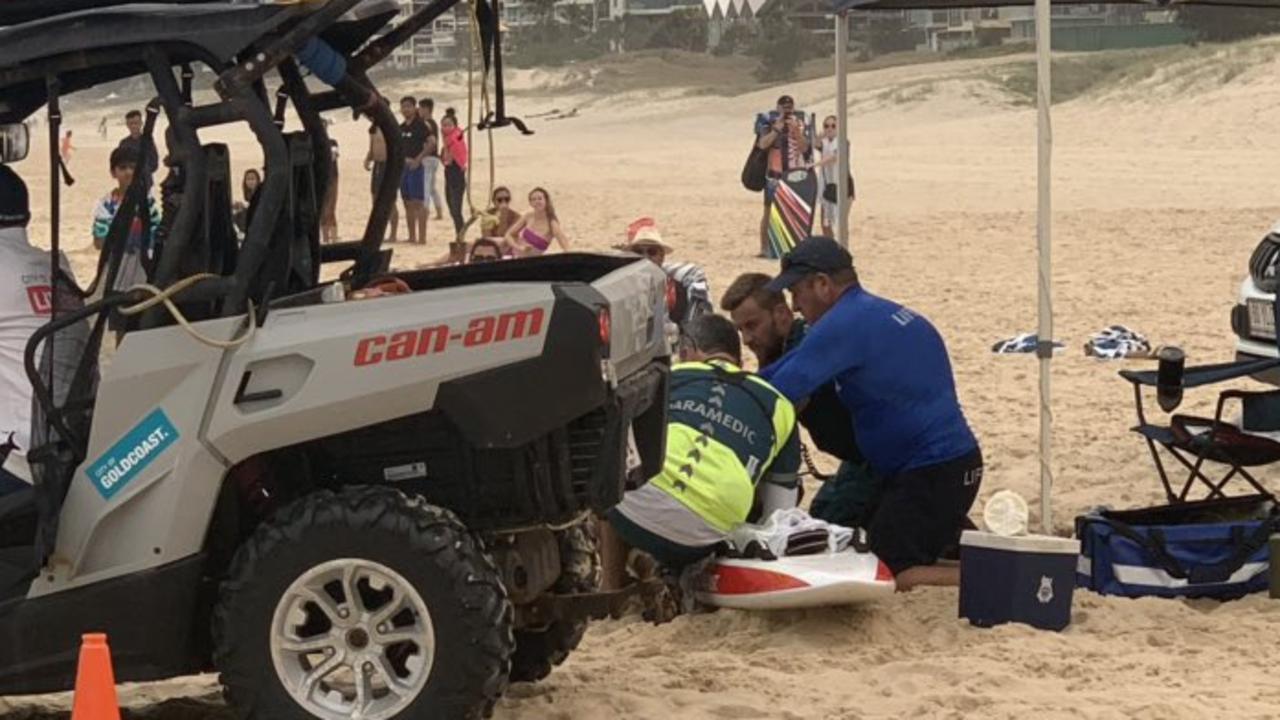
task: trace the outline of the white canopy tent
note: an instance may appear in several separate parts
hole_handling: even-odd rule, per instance
[[[927,9],[948,9],[1035,5],[1038,131],[1037,243],[1039,259],[1037,271],[1038,302],[1039,414],[1039,457],[1041,488],[1041,527],[1046,534],[1052,533],[1052,437],[1051,372],[1053,326],[1051,258],[1051,164],[1052,154],[1050,53],[1051,49],[1051,0],[834,0],[831,7],[836,19],[836,65],[839,154],[837,165],[839,203],[837,240],[848,246],[848,188],[849,168],[847,79],[848,69],[848,18],[851,11]],[[1280,9],[1280,0],[1123,0],[1110,4],[1144,4],[1159,8],[1194,5]],[[1052,0],[1056,5],[1089,4],[1083,0]]]

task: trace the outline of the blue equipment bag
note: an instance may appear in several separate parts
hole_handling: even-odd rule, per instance
[[[1269,536],[1280,531],[1280,517],[1273,497],[1268,494],[1189,502],[1129,511],[1096,510],[1076,518],[1076,534],[1082,545],[1077,571],[1077,586],[1106,595],[1236,599],[1246,594],[1267,589],[1269,582]]]

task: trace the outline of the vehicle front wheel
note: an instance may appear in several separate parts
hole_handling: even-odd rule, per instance
[[[451,513],[388,488],[352,488],[339,493],[321,492],[300,499],[260,526],[236,553],[214,616],[214,659],[230,702],[249,718],[346,720],[358,718],[487,718],[506,685],[513,645],[511,604],[488,555]]]

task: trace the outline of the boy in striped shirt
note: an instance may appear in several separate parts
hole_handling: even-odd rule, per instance
[[[117,291],[123,291],[134,285],[148,280],[148,269],[154,260],[154,237],[160,221],[160,214],[158,204],[148,195],[142,215],[148,219],[145,227],[140,216],[134,219],[125,241],[124,252],[113,289]],[[94,211],[92,232],[94,247],[101,250],[104,244],[115,216],[122,204],[127,190],[132,182],[138,162],[138,151],[132,146],[122,146],[116,148],[110,155],[110,172],[117,185],[99,202]]]

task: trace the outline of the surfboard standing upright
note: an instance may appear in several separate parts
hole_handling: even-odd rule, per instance
[[[770,210],[768,229],[769,246],[774,258],[779,258],[793,249],[798,242],[811,234],[814,220],[814,211],[819,189],[817,174],[811,169],[795,169],[785,173],[778,183]]]

